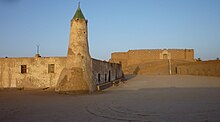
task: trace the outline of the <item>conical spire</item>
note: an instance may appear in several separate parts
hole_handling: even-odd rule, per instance
[[[80,8],[80,1],[78,4],[78,8],[73,18],[74,19],[85,19],[85,18]]]

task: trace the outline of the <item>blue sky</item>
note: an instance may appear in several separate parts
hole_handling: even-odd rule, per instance
[[[85,16],[88,20],[90,53],[92,57],[99,59],[106,60],[110,58],[112,52],[116,52],[127,51],[131,49],[143,49],[184,48],[191,48],[195,49],[195,58],[208,59],[213,59],[220,58],[220,0],[81,0],[81,8]],[[36,52],[36,44],[40,44],[40,52],[42,56],[66,56],[68,44],[70,27],[70,21],[74,14],[77,8],[78,0],[0,0],[0,57],[33,57]]]

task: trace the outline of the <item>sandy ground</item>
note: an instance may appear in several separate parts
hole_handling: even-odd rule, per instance
[[[141,121],[182,122],[220,122],[220,77],[209,77],[187,76],[136,76],[134,77],[130,77],[126,83],[122,83],[117,87],[112,87],[102,92],[90,95],[69,95],[57,94],[51,91],[47,90],[0,90],[0,121],[20,121],[24,122],[29,121],[31,122],[36,121],[74,121],[78,122],[83,121],[105,122],[114,121]]]

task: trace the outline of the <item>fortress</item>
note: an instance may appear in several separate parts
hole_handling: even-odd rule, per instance
[[[145,63],[150,62],[157,60],[171,59],[175,60],[179,60],[190,61],[190,62],[194,61],[194,50],[192,49],[162,49],[164,50],[158,49],[146,49],[144,50],[130,50],[127,52],[120,52],[112,53],[112,56],[110,60],[113,62],[120,62],[125,65],[123,66],[133,65],[141,63]]]
[[[194,49],[158,49],[130,50],[127,52],[117,52],[113,53],[109,62],[99,60],[91,58],[89,51],[88,40],[88,33],[87,24],[88,22],[85,18],[79,6],[75,14],[70,23],[71,26],[70,31],[69,43],[68,48],[68,52],[66,57],[42,57],[37,53],[34,57],[24,58],[0,58],[0,88],[55,88],[55,91],[60,92],[71,92],[82,93],[95,92],[98,85],[110,83],[123,78],[123,74],[137,74],[176,75],[197,75],[216,76],[220,76],[220,60],[212,61],[198,62],[194,60]]]
[[[125,74],[172,74],[176,73],[175,68],[173,71],[171,65],[176,65],[181,63],[185,63],[194,62],[194,50],[192,49],[145,49],[143,50],[130,50],[127,52],[120,52],[112,53],[112,55],[110,61],[111,62],[117,63],[121,63],[122,65],[123,70]]]
[[[68,92],[85,93],[92,92],[96,91],[96,86],[107,82],[111,82],[116,80],[122,78],[122,74],[121,65],[117,63],[111,63],[94,59],[93,60],[90,56],[88,44],[88,38],[87,21],[84,16],[79,5],[75,14],[70,23],[71,27],[70,32],[69,43],[67,57],[41,57],[40,54],[36,54],[35,57],[25,58],[0,58],[0,88],[46,88],[50,87],[54,88],[58,92]]]
[[[194,58],[194,50],[192,49],[146,49],[142,50],[130,50],[127,52],[118,52],[112,53],[111,57],[110,62],[115,63],[121,63],[124,74],[139,74],[144,75],[142,74],[149,75],[192,75],[213,76],[220,76],[220,62],[219,60],[209,61],[196,61]]]

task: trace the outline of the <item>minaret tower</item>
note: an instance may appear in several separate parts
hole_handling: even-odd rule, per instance
[[[84,16],[80,8],[80,4],[79,3],[78,8],[72,20],[71,21],[71,25],[70,34],[68,50],[67,60],[67,64],[66,64],[68,68],[75,67],[83,67],[84,70],[85,64],[85,63],[90,62],[91,58],[89,53],[88,40],[87,22],[87,21]]]
[[[66,62],[66,66],[61,73],[58,82],[56,89],[56,91],[61,92],[80,92],[78,93],[85,92],[91,92],[95,91],[95,84],[92,80],[92,64],[90,54],[89,52],[88,39],[87,21],[84,16],[80,8],[80,3],[76,12],[70,23],[71,24],[69,42],[67,58]]]

